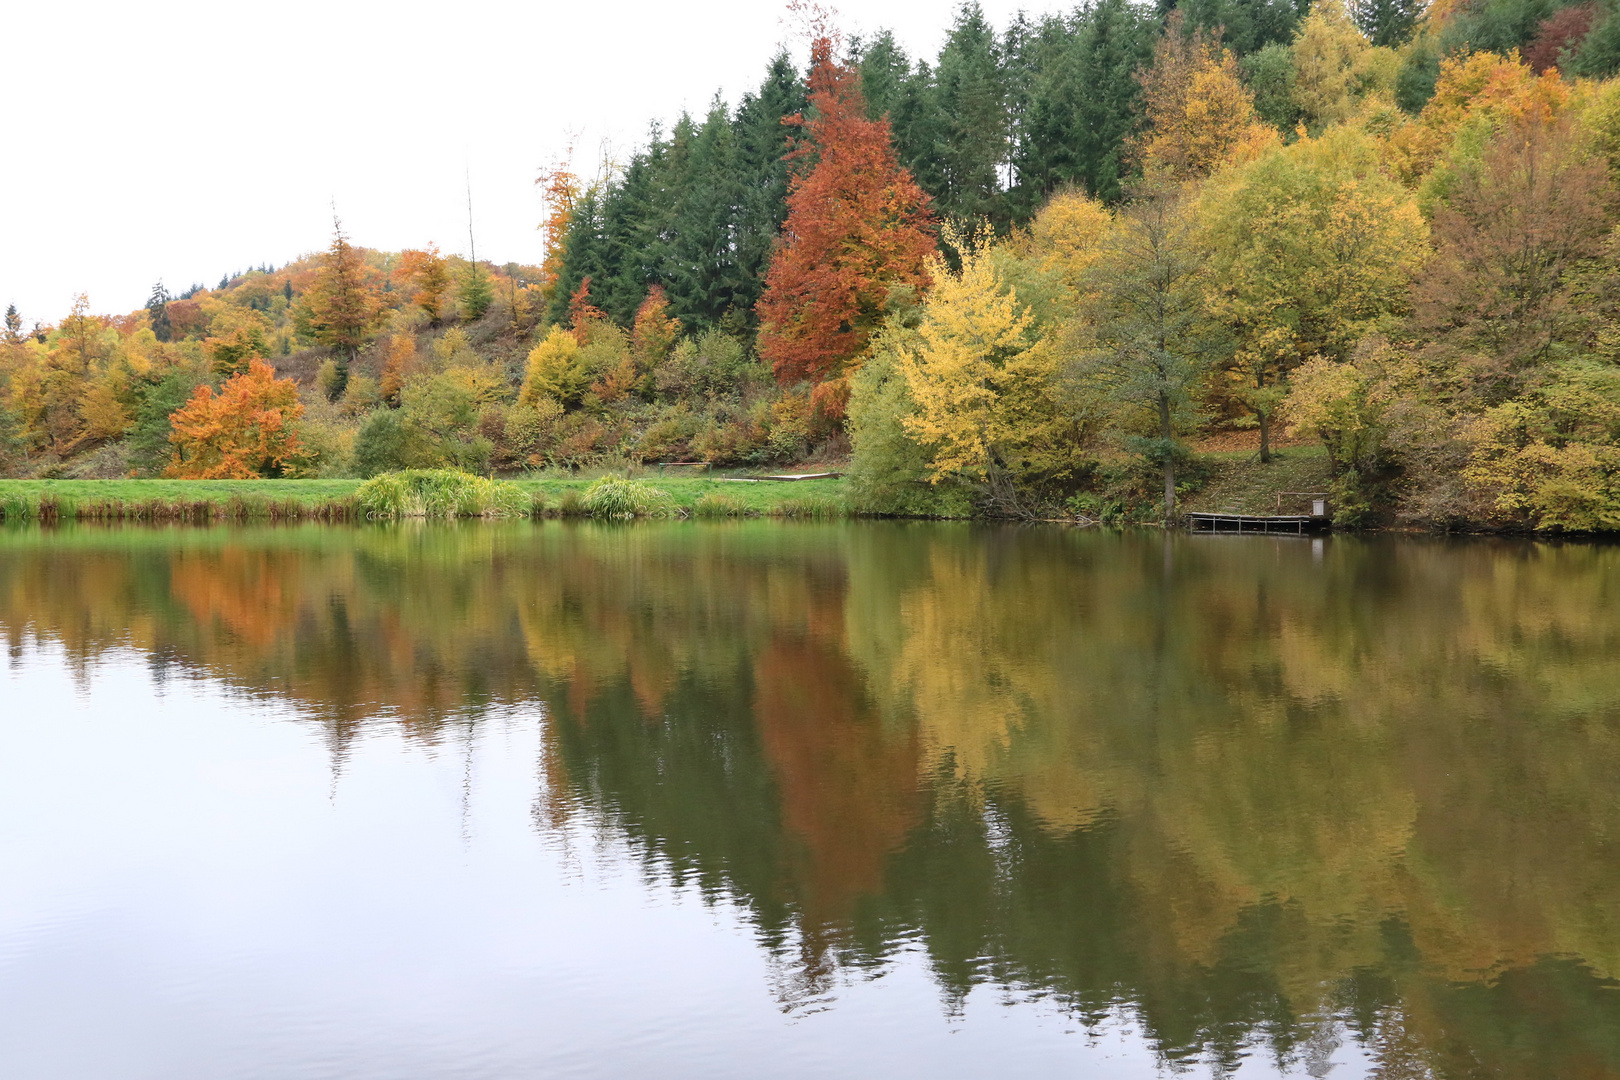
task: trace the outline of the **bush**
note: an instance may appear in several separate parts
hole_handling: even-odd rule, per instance
[[[668,517],[676,513],[675,505],[666,493],[642,481],[613,477],[603,477],[592,484],[586,491],[583,498],[584,508],[594,518]]]
[[[496,481],[453,470],[408,470],[377,475],[360,486],[355,497],[363,515],[371,519],[484,517],[489,518],[523,517],[530,513],[533,505],[530,496],[513,483]]]
[[[788,518],[832,519],[846,517],[846,509],[839,501],[823,497],[788,498],[774,506],[770,512],[772,516]]]
[[[731,496],[716,492],[710,492],[697,499],[693,507],[694,516],[705,518],[713,518],[745,516],[748,512],[746,505]]]
[[[557,509],[558,515],[564,517],[579,517],[586,516],[587,510],[583,496],[577,489],[569,488],[562,495],[559,501]]]

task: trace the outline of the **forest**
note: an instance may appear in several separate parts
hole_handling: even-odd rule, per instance
[[[828,463],[848,471],[851,507],[870,514],[1167,521],[1210,480],[1214,448],[1239,448],[1245,468],[1316,454],[1341,524],[1578,532],[1620,529],[1620,202],[1620,21],[1612,4],[1536,0],[1315,0],[1190,0],[1177,6],[1094,0],[1071,12],[992,26],[975,4],[963,4],[935,58],[908,57],[892,35],[846,36],[820,11],[805,12],[808,63],[780,51],[753,92],[651,130],[627,160],[582,165],[567,155],[537,177],[546,208],[542,265],[492,264],[424,248],[391,254],[354,244],[335,218],[330,247],[281,267],[262,266],[172,295],[160,282],[141,311],[97,315],[84,295],[55,324],[30,324],[8,307],[0,347],[0,472],[28,478],[348,477],[439,466],[501,476],[693,461],[735,467]]]

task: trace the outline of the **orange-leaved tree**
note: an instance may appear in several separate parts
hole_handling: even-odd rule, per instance
[[[247,372],[230,378],[217,392],[205,385],[197,388],[191,399],[171,416],[171,440],[176,450],[165,474],[172,477],[199,479],[242,479],[280,475],[286,463],[301,450],[295,424],[304,412],[291,379],[277,379],[273,367],[255,359]]]
[[[540,188],[548,216],[540,226],[543,236],[545,255],[541,268],[541,287],[544,304],[549,305],[559,282],[566,249],[566,237],[582,187],[571,166],[573,147],[571,143],[567,150],[553,166],[541,172],[535,181]]]
[[[372,282],[375,273],[366,263],[362,253],[351,245],[338,219],[334,216],[334,237],[331,246],[321,257],[321,264],[312,285],[301,298],[294,312],[299,329],[337,351],[346,376],[346,365],[355,359],[359,350],[367,341],[383,310],[383,304]]]
[[[432,325],[437,327],[442,319],[442,308],[449,285],[448,265],[435,245],[431,243],[424,249],[403,251],[396,275],[415,288],[410,301],[428,317]]]
[[[818,385],[818,400],[836,409],[851,362],[861,355],[884,316],[890,290],[899,285],[922,291],[930,284],[926,261],[936,248],[928,196],[898,162],[887,118],[868,120],[858,71],[835,60],[833,35],[822,25],[812,42],[808,114],[787,119],[803,131],[788,157],[801,165],[791,185],[782,240],[771,262],[757,310],[760,319],[759,350],[784,384],[808,380]]]

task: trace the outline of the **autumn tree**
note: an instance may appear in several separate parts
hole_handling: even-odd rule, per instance
[[[334,233],[331,245],[321,258],[321,265],[310,288],[303,293],[294,312],[299,329],[320,343],[336,350],[342,378],[346,382],[349,366],[357,357],[359,350],[369,339],[384,306],[371,283],[371,273],[360,252],[350,244],[339,219],[334,215]]]
[[[1340,126],[1321,137],[1274,149],[1250,164],[1215,177],[1200,195],[1201,242],[1210,254],[1204,301],[1210,312],[1234,334],[1236,348],[1228,370],[1230,391],[1255,417],[1260,428],[1262,460],[1270,460],[1270,423],[1286,391],[1287,372],[1313,355],[1339,359],[1382,318],[1405,311],[1410,283],[1428,253],[1428,229],[1410,193],[1384,174],[1379,157],[1380,143],[1359,131]]]
[[[532,406],[544,398],[550,398],[566,406],[577,405],[591,381],[591,373],[580,361],[580,342],[575,335],[560,327],[553,327],[545,338],[530,351],[527,360],[526,373],[518,398],[519,404]]]
[[[1116,215],[1087,278],[1088,301],[1083,309],[1081,339],[1085,348],[1077,373],[1124,413],[1122,426],[1146,458],[1160,467],[1163,478],[1165,522],[1174,518],[1177,465],[1187,455],[1177,438],[1198,418],[1198,397],[1214,357],[1203,308],[1203,253],[1197,248],[1192,214],[1174,186],[1149,183]],[[1138,434],[1144,429],[1154,434],[1145,438]]]
[[[431,243],[423,250],[407,250],[402,253],[398,272],[399,276],[414,287],[410,302],[427,316],[433,327],[440,326],[445,298],[449,285],[449,276],[447,264],[435,245]]]
[[[648,379],[665,360],[681,335],[682,323],[669,314],[669,302],[661,286],[651,288],[642,304],[637,311],[632,330],[631,347],[636,368],[644,380]]]
[[[1278,140],[1274,131],[1262,122],[1255,109],[1253,93],[1241,82],[1235,57],[1217,41],[1199,32],[1185,33],[1180,11],[1173,11],[1156,51],[1153,64],[1138,74],[1147,129],[1133,144],[1133,152],[1148,173],[1164,173],[1176,181],[1205,177],[1222,165],[1251,159]]]
[[[1369,44],[1348,13],[1342,0],[1315,0],[1309,14],[1301,24],[1292,46],[1296,72],[1294,100],[1313,131],[1318,131],[1330,124],[1346,119],[1353,109],[1359,63]]]
[[[277,379],[274,370],[264,362],[254,361],[247,372],[230,378],[217,392],[207,385],[197,387],[191,399],[171,417],[174,454],[165,475],[195,479],[224,479],[278,476],[301,448],[296,428],[304,410],[291,379]]]
[[[494,293],[488,274],[478,261],[470,260],[457,291],[457,302],[462,320],[468,322],[475,321],[483,316],[493,303]]]
[[[824,29],[812,42],[809,82],[811,112],[792,118],[802,133],[791,154],[804,171],[793,180],[782,242],[766,276],[766,290],[759,303],[759,351],[783,382],[839,383],[882,319],[889,290],[902,284],[922,290],[930,281],[926,260],[934,247],[929,199],[897,161],[886,119],[868,119],[856,71],[834,59],[834,40]],[[835,389],[822,397],[837,407],[842,397]]]
[[[416,354],[416,344],[414,336],[409,333],[397,333],[391,338],[387,355],[380,375],[379,390],[385,404],[396,408],[400,403],[400,394]]]
[[[546,216],[540,227],[545,254],[541,266],[542,304],[549,307],[561,281],[566,254],[569,229],[583,187],[571,164],[573,149],[571,144],[565,153],[550,167],[542,171],[534,182],[540,189]]]
[[[902,424],[913,440],[929,450],[929,479],[963,481],[982,486],[996,511],[1015,514],[1020,509],[1019,486],[1059,476],[1073,463],[1067,459],[1069,421],[1058,406],[1052,389],[1058,354],[1050,333],[1031,305],[1020,298],[1003,266],[1008,255],[981,236],[957,245],[963,252],[960,271],[952,272],[940,256],[934,256],[929,270],[935,286],[913,341],[897,349],[897,364],[916,409]]]
[[[1433,217],[1437,256],[1417,291],[1418,318],[1423,327],[1473,352],[1486,377],[1501,378],[1546,357],[1555,342],[1567,334],[1580,313],[1566,283],[1581,262],[1602,255],[1615,199],[1606,162],[1585,153],[1578,128],[1566,118],[1547,120],[1534,116],[1508,126],[1489,144],[1478,163],[1463,173]]]

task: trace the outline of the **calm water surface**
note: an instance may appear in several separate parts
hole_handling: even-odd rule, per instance
[[[544,525],[452,527],[0,530],[0,885],[0,1075],[10,1078],[1081,1076],[1620,1077],[1620,548],[1470,541],[1177,537],[907,524]]]

